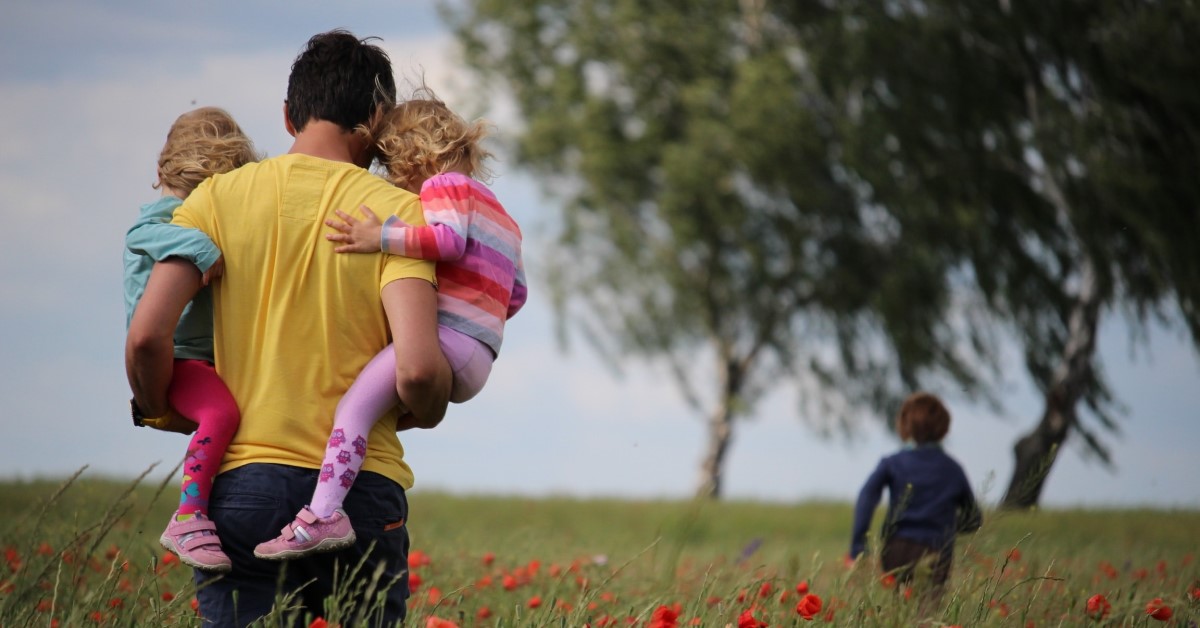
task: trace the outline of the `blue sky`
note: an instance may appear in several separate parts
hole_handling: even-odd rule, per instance
[[[184,437],[132,428],[127,413],[128,390],[123,369],[122,239],[140,204],[153,199],[154,162],[168,127],[175,116],[197,105],[227,108],[269,156],[286,152],[290,139],[283,130],[281,108],[290,63],[310,35],[336,26],[382,37],[401,79],[421,76],[453,106],[507,126],[503,95],[475,92],[457,64],[453,44],[430,2],[291,2],[213,2],[201,4],[16,0],[6,4],[0,37],[0,272],[0,399],[6,436],[0,443],[0,478],[61,477],[89,464],[88,474],[131,477],[160,460],[153,477],[162,478],[184,453]],[[567,353],[556,343],[545,285],[537,281],[546,227],[557,211],[529,177],[501,160],[495,190],[527,232],[526,262],[534,279],[529,306],[509,324],[504,352],[484,393],[469,403],[455,407],[437,430],[403,435],[420,490],[539,495],[687,498],[696,483],[704,436],[702,421],[690,413],[663,370],[631,362],[619,378],[577,341]],[[1107,437],[1114,447],[1115,472],[1087,462],[1072,442],[1051,475],[1043,501],[1048,505],[1200,507],[1200,366],[1189,342],[1179,332],[1154,327],[1144,348],[1131,342],[1119,319],[1110,316],[1101,337],[1101,355],[1115,393],[1130,409],[1119,434]],[[850,501],[878,459],[897,446],[877,423],[865,423],[854,439],[821,440],[800,418],[793,394],[784,388],[772,394],[736,432],[726,468],[726,491],[730,498],[788,501],[819,498]],[[1014,359],[1001,387],[1006,406],[1000,413],[949,396],[955,422],[945,446],[963,464],[982,499],[995,503],[1009,478],[1012,442],[1033,425],[1042,408]]]

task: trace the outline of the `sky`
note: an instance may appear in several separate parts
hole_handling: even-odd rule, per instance
[[[310,35],[337,27],[382,38],[400,80],[422,77],[449,104],[468,115],[488,117],[502,130],[511,113],[502,94],[481,92],[459,65],[453,39],[430,1],[293,2],[223,1],[194,4],[151,2],[92,3],[79,0],[10,0],[0,27],[0,344],[0,420],[0,481],[64,477],[86,465],[85,476],[131,478],[157,463],[150,477],[164,479],[184,453],[185,437],[131,426],[123,361],[124,321],[121,280],[123,237],[141,205],[154,199],[154,164],[171,121],[194,106],[225,107],[268,156],[284,154],[290,145],[281,114],[289,66]],[[496,193],[526,233],[525,262],[531,277],[530,303],[507,327],[504,350],[483,393],[467,404],[454,405],[438,429],[402,434],[419,490],[508,495],[685,499],[696,487],[706,431],[661,368],[640,362],[623,363],[619,375],[578,340],[562,347],[554,335],[555,320],[539,269],[557,209],[535,180],[504,159],[494,164]],[[1200,360],[1180,329],[1157,325],[1135,342],[1119,316],[1109,315],[1100,335],[1100,356],[1117,398],[1128,407],[1118,433],[1104,436],[1113,449],[1113,470],[1089,461],[1078,444],[1069,441],[1042,494],[1044,507],[1115,507],[1200,508]],[[783,387],[770,394],[735,432],[724,474],[726,498],[790,503],[808,500],[851,501],[879,459],[899,446],[878,422],[868,422],[851,438],[822,439],[798,414],[795,394]],[[997,411],[945,393],[955,420],[944,447],[962,463],[981,501],[992,505],[1001,498],[1012,468],[1012,445],[1040,416],[1041,400],[1010,355],[999,390],[1005,407]]]

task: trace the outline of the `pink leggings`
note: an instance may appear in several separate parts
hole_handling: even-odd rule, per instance
[[[360,373],[337,407],[332,430],[310,508],[319,516],[327,517],[342,504],[365,459],[369,431],[383,414],[401,402],[396,392],[396,360],[393,346],[389,345],[374,357]],[[491,348],[476,339],[444,326],[439,326],[439,342],[454,374],[450,402],[462,403],[477,395],[487,381],[494,359]]]
[[[196,423],[197,429],[191,439],[184,464],[179,514],[207,513],[207,507],[213,481],[225,452],[240,422],[240,414],[234,398],[211,364],[207,361],[192,359],[175,359],[172,379],[168,389],[168,402],[178,414]]]

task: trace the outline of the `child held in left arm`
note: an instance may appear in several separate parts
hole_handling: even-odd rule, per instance
[[[479,143],[485,134],[482,122],[467,123],[433,97],[405,101],[386,114],[372,135],[391,182],[420,196],[427,225],[409,225],[392,215],[383,223],[369,207],[361,206],[362,220],[337,210],[340,221],[325,221],[338,232],[326,235],[340,253],[386,253],[437,261],[439,343],[454,375],[450,401],[461,404],[475,396],[484,386],[500,350],[506,321],[518,312],[526,301],[527,289],[521,258],[521,231],[490,190],[479,181],[486,152]],[[312,500],[276,538],[258,545],[254,555],[266,559],[288,559],[346,546],[357,538],[341,506],[360,471],[370,429],[385,412],[403,402],[396,391],[396,355],[390,344],[366,365],[337,407],[331,434]],[[411,426],[401,414],[398,430]]]

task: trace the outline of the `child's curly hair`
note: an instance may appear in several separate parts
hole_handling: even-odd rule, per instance
[[[172,125],[158,160],[158,182],[153,185],[155,189],[165,186],[187,197],[202,181],[213,175],[231,171],[241,166],[259,159],[252,142],[245,134],[229,113],[217,107],[202,107],[180,115]]]
[[[458,171],[485,183],[492,175],[483,164],[492,154],[481,146],[482,139],[488,135],[488,126],[484,120],[467,121],[452,111],[426,87],[420,87],[411,99],[404,101],[383,115],[370,133],[377,157],[389,181],[399,187],[417,193],[422,183],[432,176],[449,171]]]
[[[906,399],[899,412],[896,421],[897,434],[904,440],[911,440],[918,444],[941,441],[948,432],[951,418],[949,411],[937,396],[924,392],[913,393]]]

